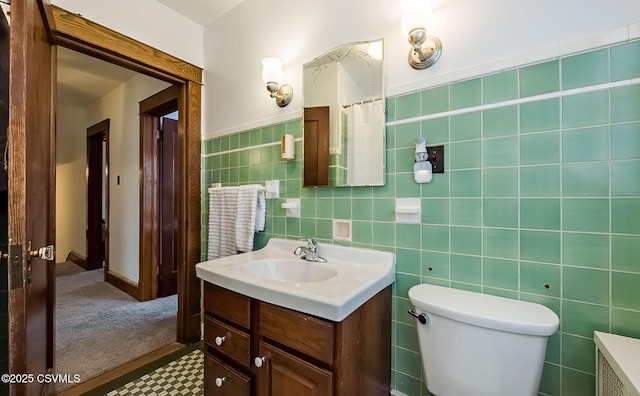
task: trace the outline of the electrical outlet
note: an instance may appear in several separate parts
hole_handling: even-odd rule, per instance
[[[433,146],[427,147],[428,156],[428,160],[432,165],[432,173],[444,173],[444,165],[445,161],[444,152],[444,145],[440,145],[438,146]]]

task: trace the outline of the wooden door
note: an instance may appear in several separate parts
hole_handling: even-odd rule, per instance
[[[262,367],[258,368],[257,381],[257,396],[329,396],[333,395],[333,374],[328,371],[261,341],[260,346],[260,356],[265,357],[265,361]]]
[[[108,269],[106,262],[106,234],[108,218],[108,206],[107,202],[108,192],[108,183],[105,183],[105,168],[108,163],[108,138],[110,119],[105,120],[88,128],[87,129],[87,254],[87,270],[100,269],[105,263],[105,274]]]
[[[53,366],[54,330],[53,313],[55,291],[54,277],[55,263],[37,258],[29,259],[29,246],[34,249],[54,243],[55,195],[54,156],[55,145],[53,107],[53,82],[55,78],[55,54],[49,40],[49,30],[41,12],[44,7],[41,0],[23,0],[11,2],[10,43],[9,127],[8,134],[9,156],[9,212],[8,221],[9,255],[8,262],[9,284],[9,368],[12,373],[44,373]],[[39,395],[45,385],[35,380],[29,384],[12,384],[9,391],[13,395]]]
[[[170,118],[162,118],[162,130],[160,136],[159,159],[158,163],[159,169],[159,215],[160,241],[159,246],[158,297],[173,295],[177,292],[177,276],[178,272],[177,253],[177,212],[176,204],[177,198],[176,175],[176,157],[178,121]]]
[[[303,152],[304,160],[304,175],[303,186],[325,186],[329,184],[329,114],[329,106],[322,107],[304,108],[304,148]]]

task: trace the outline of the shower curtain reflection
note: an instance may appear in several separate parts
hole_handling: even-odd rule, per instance
[[[382,99],[376,99],[368,102],[356,103],[345,107],[346,121],[341,123],[346,132],[343,129],[343,136],[346,135],[346,141],[343,137],[343,152],[347,152],[347,184],[351,185],[378,184],[384,183],[384,170],[379,169],[384,163],[384,136],[379,134],[371,134],[371,130],[384,130],[384,111],[381,111]]]

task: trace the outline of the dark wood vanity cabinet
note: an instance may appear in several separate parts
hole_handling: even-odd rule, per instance
[[[318,396],[389,395],[391,367],[391,287],[382,290],[341,322],[335,322],[266,303],[205,282],[204,295],[205,319],[205,395],[306,396]]]

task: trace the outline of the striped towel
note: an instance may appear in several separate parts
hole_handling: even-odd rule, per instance
[[[246,185],[235,187],[218,187],[209,189],[210,200],[209,207],[209,221],[208,252],[207,256],[209,260],[235,254],[239,252],[248,252],[253,250],[254,233],[263,230],[265,226],[266,204],[264,192],[260,185]]]

